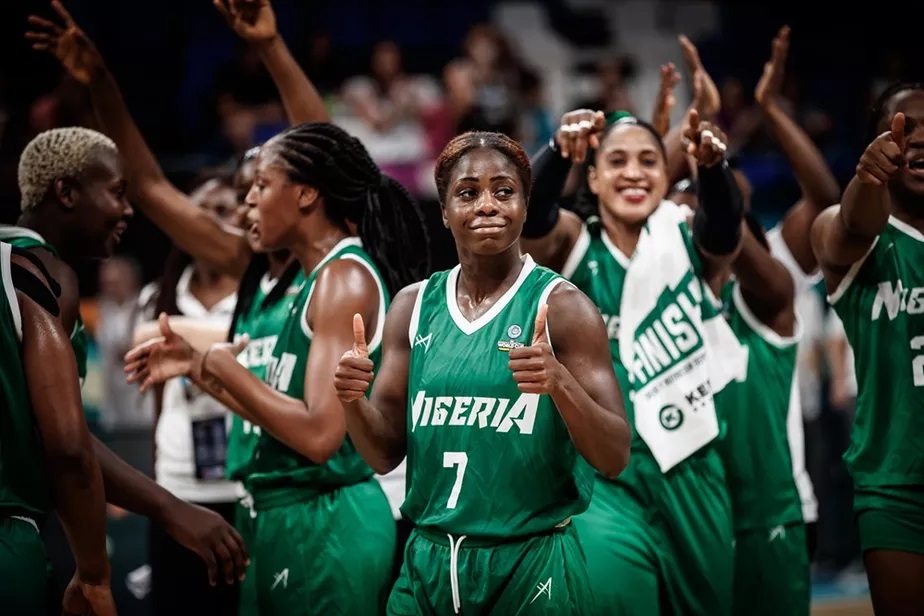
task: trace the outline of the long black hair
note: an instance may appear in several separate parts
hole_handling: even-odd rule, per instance
[[[402,185],[380,171],[361,142],[337,126],[329,123],[311,122],[292,127],[277,135],[263,146],[278,157],[290,181],[313,186],[323,198],[326,216],[347,232],[347,221],[355,223],[364,247],[379,269],[390,292],[394,294],[405,286],[423,279],[429,274],[430,264],[429,239],[423,216],[416,202]]]

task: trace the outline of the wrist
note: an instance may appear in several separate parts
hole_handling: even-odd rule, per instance
[[[260,54],[268,53],[280,43],[282,39],[278,32],[277,32],[268,37],[251,41],[251,43],[257,50]]]

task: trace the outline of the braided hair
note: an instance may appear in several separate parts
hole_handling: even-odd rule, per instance
[[[310,122],[291,127],[271,139],[264,147],[274,154],[290,181],[315,187],[322,196],[325,214],[332,222],[348,232],[348,221],[356,224],[363,246],[378,267],[390,292],[394,294],[402,288],[429,275],[430,263],[429,238],[422,214],[416,202],[402,185],[381,172],[361,142],[336,125],[319,122]]]

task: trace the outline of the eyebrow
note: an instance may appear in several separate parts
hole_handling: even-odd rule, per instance
[[[490,181],[503,180],[514,180],[515,178],[508,174],[501,174],[490,177]],[[469,181],[477,182],[481,178],[472,176],[465,176],[457,180],[458,182]]]

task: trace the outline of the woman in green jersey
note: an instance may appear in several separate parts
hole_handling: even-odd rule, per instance
[[[161,320],[165,337],[134,349],[127,357],[127,371],[144,387],[178,375],[188,375],[232,410],[262,430],[244,483],[253,500],[252,570],[260,614],[375,614],[383,608],[393,558],[395,527],[385,496],[346,434],[345,418],[333,385],[333,375],[344,348],[352,345],[353,331],[341,316],[360,312],[376,333],[369,350],[377,355],[390,291],[425,276],[429,263],[428,242],[419,209],[401,185],[382,175],[363,146],[340,128],[326,123],[305,123],[282,132],[260,148],[254,183],[249,193],[251,232],[265,249],[288,249],[302,265],[306,278],[273,347],[264,383],[240,364],[228,345],[219,345],[200,355],[170,329],[165,315]]]
[[[813,246],[823,272],[830,302],[841,320],[848,340],[855,353],[858,390],[856,417],[846,458],[855,486],[854,505],[875,613],[890,615],[919,613],[924,603],[924,383],[924,269],[924,116],[924,83],[897,83],[886,89],[873,107],[871,141],[862,156],[838,206],[829,207],[816,221],[812,229]]]
[[[655,217],[679,208],[663,199],[668,189],[667,155],[659,133],[647,123],[622,113],[607,120],[602,112],[582,110],[567,113],[554,140],[535,157],[537,190],[524,231],[524,248],[538,261],[560,271],[593,300],[602,314],[633,429],[632,458],[628,469],[614,481],[598,473],[589,510],[574,521],[586,550],[589,575],[596,599],[594,614],[658,614],[672,611],[696,615],[728,615],[731,609],[733,560],[731,511],[722,464],[715,446],[719,432],[712,395],[722,386],[710,375],[703,387],[691,387],[672,403],[663,405],[643,437],[635,398],[641,379],[630,377],[640,359],[661,357],[662,374],[681,374],[696,369],[680,351],[676,316],[715,313],[713,302],[704,301],[710,291],[717,293],[723,277],[741,242],[742,200],[724,158],[724,146],[710,126],[691,114],[691,127],[686,129],[687,151],[698,160],[700,207],[691,223],[681,210],[674,225],[649,232]],[[690,294],[673,299],[667,286],[647,319],[653,326],[634,342],[635,349],[653,348],[652,354],[638,352],[627,359],[619,341],[627,310],[637,298],[624,289],[633,269],[639,265],[637,252],[643,237],[655,238],[654,232],[666,234],[651,244],[657,262],[678,257],[669,252],[685,254],[687,272]],[[586,153],[587,200],[598,215],[585,222],[573,213],[559,209],[556,202],[573,159],[583,160]],[[686,451],[666,471],[648,437],[660,439],[663,456],[663,438],[674,438],[673,445]],[[712,429],[685,435],[682,430],[703,413],[713,413]],[[708,364],[718,355],[705,345],[699,360]],[[644,276],[658,276],[654,268]]]
[[[407,544],[403,569],[388,604],[388,614],[450,613],[483,614],[585,614],[590,600],[583,554],[570,518],[586,509],[592,483],[586,460],[608,478],[617,476],[627,464],[630,433],[599,314],[588,298],[557,275],[521,254],[519,238],[526,216],[532,177],[529,162],[521,147],[503,134],[474,132],[456,137],[441,153],[435,173],[444,223],[454,235],[460,265],[401,291],[385,324],[383,361],[370,398],[364,397],[373,379],[374,365],[365,333],[366,314],[353,316],[354,346],[341,360],[335,379],[351,436],[366,460],[381,474],[392,470],[407,454],[408,490],[402,512],[417,527]]]

